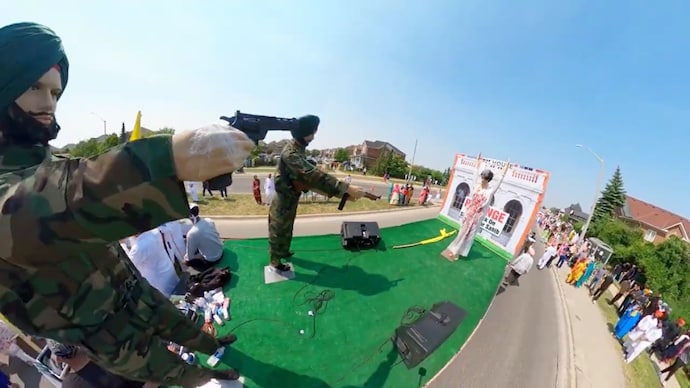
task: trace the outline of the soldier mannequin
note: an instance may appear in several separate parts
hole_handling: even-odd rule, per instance
[[[116,147],[101,155],[88,159],[51,156],[48,142],[56,137],[60,128],[55,119],[55,110],[66,85],[69,65],[59,37],[47,27],[31,23],[18,23],[0,29],[0,188],[0,311],[19,329],[29,334],[80,347],[100,366],[116,374],[135,380],[149,383],[195,387],[212,379],[231,380],[240,377],[236,371],[216,371],[186,364],[166,348],[169,341],[209,355],[235,341],[234,334],[218,340],[202,332],[142,277],[116,242],[121,239],[187,216],[189,209],[182,181],[202,181],[233,171],[242,164],[254,145],[246,135],[225,125],[214,125],[197,130],[139,140]]]
[[[289,266],[280,261],[292,257],[294,253],[290,249],[297,209],[302,192],[312,190],[329,196],[341,198],[345,193],[349,194],[349,199],[354,201],[362,197],[364,193],[360,188],[341,181],[331,175],[321,171],[306,158],[306,147],[314,138],[319,126],[320,120],[317,116],[310,115],[299,118],[299,127],[291,132],[293,139],[282,150],[275,176],[275,187],[276,195],[270,206],[268,220],[270,265],[279,272],[290,271]]]

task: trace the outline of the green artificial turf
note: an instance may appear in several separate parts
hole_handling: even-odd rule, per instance
[[[437,236],[441,228],[449,228],[444,222],[434,219],[381,230],[382,242],[378,249],[353,252],[342,249],[339,235],[297,237],[292,241],[296,279],[264,285],[264,267],[267,263],[267,240],[259,239],[226,242],[226,254],[220,266],[230,266],[234,275],[225,292],[232,298],[231,310],[232,320],[217,329],[220,336],[234,331],[240,339],[225,353],[220,368],[234,367],[245,377],[245,387],[311,388],[316,387],[420,387],[420,367],[426,371],[422,384],[435,375],[454,355],[468,338],[489,306],[504,271],[506,261],[476,242],[468,259],[450,263],[439,254],[451,242],[450,238],[433,244],[410,248],[393,250],[391,246],[411,243]],[[401,362],[389,339],[408,308],[412,306],[427,308],[440,301],[450,301],[467,310],[467,316],[452,336],[419,366],[410,370]],[[312,319],[307,313],[316,307],[307,301],[325,290],[331,290],[335,296]]]

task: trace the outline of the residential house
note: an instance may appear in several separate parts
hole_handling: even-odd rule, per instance
[[[626,203],[618,212],[618,216],[632,225],[639,228],[643,231],[645,240],[650,242],[657,243],[662,242],[671,236],[675,236],[687,242],[690,242],[688,234],[690,231],[690,221],[686,218],[636,198],[627,196]]]
[[[571,222],[585,222],[589,218],[589,214],[582,211],[582,209],[579,203],[572,204],[568,207],[562,210],[566,214]]]
[[[390,143],[378,140],[374,141],[365,140],[361,145],[354,148],[352,152],[351,163],[356,168],[360,169],[365,167],[374,165],[379,157],[386,152],[391,152],[398,155],[403,159],[406,159],[406,154]]]

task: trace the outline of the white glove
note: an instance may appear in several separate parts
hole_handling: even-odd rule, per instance
[[[232,172],[243,166],[246,159],[255,147],[254,142],[244,133],[226,124],[211,124],[195,130],[179,132],[174,135],[172,139],[174,160],[178,179],[184,181],[203,181]]]

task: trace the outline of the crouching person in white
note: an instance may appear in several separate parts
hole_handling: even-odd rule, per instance
[[[180,279],[175,269],[174,262],[170,257],[166,251],[162,235],[158,228],[156,228],[140,234],[135,238],[132,246],[128,253],[132,262],[146,280],[155,288],[168,298],[175,289]]]
[[[203,271],[205,269],[209,268],[221,260],[223,253],[223,245],[219,234],[213,222],[209,219],[201,218],[199,214],[199,207],[195,204],[190,204],[190,218],[193,224],[187,233],[186,238],[186,245],[185,264],[195,269]]]

